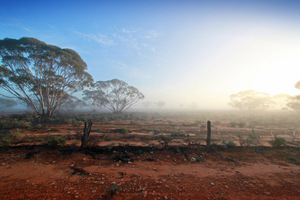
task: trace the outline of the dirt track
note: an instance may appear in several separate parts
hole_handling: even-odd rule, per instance
[[[248,148],[242,148],[236,147],[228,149],[219,146],[208,148],[203,146],[179,147],[171,147],[162,149],[135,147],[116,147],[110,150],[106,148],[99,148],[83,151],[76,148],[66,147],[62,149],[52,149],[46,146],[2,148],[0,174],[1,178],[0,189],[1,199],[125,199],[281,199],[300,199],[300,170],[299,163],[295,163],[292,158],[299,159],[300,148],[288,148],[274,149],[266,147]],[[119,191],[111,197],[108,191],[115,184]]]

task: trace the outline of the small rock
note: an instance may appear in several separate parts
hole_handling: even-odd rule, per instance
[[[96,193],[96,190],[92,190],[92,193]]]
[[[147,191],[142,191],[142,193],[141,193],[144,198],[147,197]]]
[[[270,192],[264,192],[265,195],[270,195]]]
[[[164,196],[164,199],[167,200],[169,198],[166,196]]]
[[[212,181],[211,184],[211,186],[214,186],[215,185]]]

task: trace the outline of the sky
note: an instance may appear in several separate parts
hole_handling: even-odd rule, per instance
[[[60,1],[54,0],[49,1],[19,0],[0,0],[0,39],[9,38],[33,37],[49,44],[65,48],[70,48],[78,52],[88,66],[88,71],[93,77],[95,81],[103,81],[118,78],[139,89],[145,96],[144,102],[154,102],[165,101],[165,108],[183,108],[224,109],[228,108],[229,95],[249,89],[274,95],[282,93],[293,95],[300,93],[294,86],[296,82],[300,80],[300,1],[284,0],[229,0],[225,1],[219,0],[205,1],[197,0],[147,0],[103,0],[99,1],[85,0],[81,1],[71,0]]]

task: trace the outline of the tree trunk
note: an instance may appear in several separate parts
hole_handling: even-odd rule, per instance
[[[209,121],[207,121],[207,132],[206,145],[209,146],[211,142],[211,122]]]
[[[91,129],[93,123],[90,121],[89,120],[88,125],[86,121],[85,124],[83,131],[83,134],[81,138],[81,148],[85,148],[86,146],[86,144],[88,140]]]

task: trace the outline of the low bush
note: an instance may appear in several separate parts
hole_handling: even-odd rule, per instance
[[[112,184],[114,185],[110,188],[107,188],[106,191],[111,197],[115,195],[117,192],[121,190],[121,188],[116,184]]]
[[[3,137],[1,138],[0,143],[1,146],[9,146],[14,143],[18,141],[21,137],[21,135],[19,129],[15,130],[17,131],[12,131],[7,134]]]
[[[279,147],[287,145],[286,144],[286,140],[284,138],[280,138],[276,136],[275,136],[274,140],[270,141],[270,144],[274,147]]]
[[[47,140],[48,145],[52,146],[53,147],[57,147],[64,146],[64,145],[66,142],[67,141],[66,138],[58,136],[53,136],[53,137]]]
[[[111,130],[112,133],[118,133],[123,134],[130,133],[130,131],[126,128],[122,127],[124,128],[122,128]]]
[[[237,146],[234,142],[234,141],[230,139],[231,140],[224,140],[221,142],[229,148]]]

